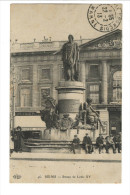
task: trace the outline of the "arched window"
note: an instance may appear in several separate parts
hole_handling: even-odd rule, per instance
[[[113,101],[116,102],[120,102],[122,97],[122,71],[116,71],[113,75]]]

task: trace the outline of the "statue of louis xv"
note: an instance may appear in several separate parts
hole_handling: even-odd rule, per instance
[[[74,42],[74,37],[71,35],[69,35],[68,38],[68,42],[65,43],[62,48],[62,56],[64,71],[64,77],[66,81],[78,81],[79,71],[79,49],[77,43]]]

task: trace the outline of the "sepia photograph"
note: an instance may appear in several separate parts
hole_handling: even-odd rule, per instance
[[[10,127],[9,132],[10,144],[10,163],[9,167],[10,177],[10,183],[92,183],[101,184],[105,183],[122,184],[122,57],[122,17],[123,11],[122,4],[87,4],[52,3],[48,4],[42,3],[38,4],[28,3],[19,4],[13,3],[10,6]]]

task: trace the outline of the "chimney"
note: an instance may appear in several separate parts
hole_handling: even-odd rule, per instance
[[[82,45],[82,36],[80,34],[80,40]]]
[[[15,43],[17,43],[18,39],[15,39]]]

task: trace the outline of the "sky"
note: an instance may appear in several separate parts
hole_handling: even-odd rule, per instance
[[[43,40],[45,35],[46,38],[52,37],[52,41],[54,41],[67,40],[68,34],[72,34],[76,40],[80,39],[80,35],[83,39],[92,39],[101,36],[105,34],[104,32],[100,32],[94,29],[89,23],[87,17],[87,11],[89,7],[89,4],[12,4],[10,9],[11,13],[10,29],[11,31],[10,35],[11,41],[18,39],[18,42],[22,43],[25,42],[33,42],[34,38],[38,41],[38,42]],[[117,28],[121,29],[121,25]]]

